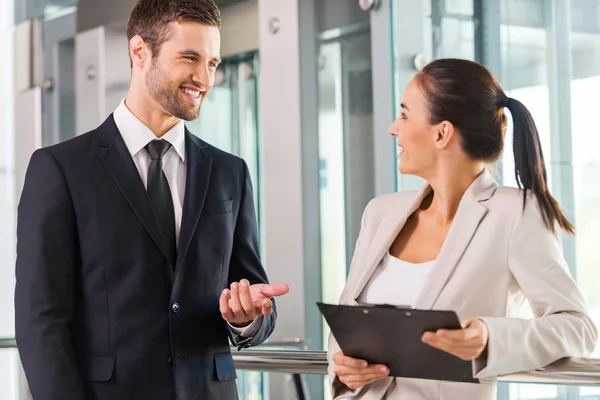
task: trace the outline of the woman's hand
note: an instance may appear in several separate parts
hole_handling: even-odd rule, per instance
[[[440,329],[435,332],[425,332],[422,337],[423,342],[435,348],[439,349],[456,356],[464,360],[469,361],[476,359],[486,350],[488,341],[488,329],[486,323],[477,318],[465,318],[460,321],[463,329],[451,330]]]
[[[341,351],[334,354],[333,359],[335,365],[334,366],[333,372],[338,376],[339,380],[352,390],[356,389],[369,384],[386,377],[389,373],[389,369],[383,365],[370,365],[365,361],[345,356]]]

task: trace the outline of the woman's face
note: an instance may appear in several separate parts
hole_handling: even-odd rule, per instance
[[[427,174],[427,170],[433,167],[436,157],[436,134],[437,126],[430,124],[426,100],[418,83],[414,77],[405,88],[401,114],[390,127],[388,133],[397,138],[397,144],[399,148],[400,168],[400,173],[416,175],[422,177]]]

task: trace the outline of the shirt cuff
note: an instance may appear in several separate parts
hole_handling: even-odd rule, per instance
[[[232,335],[233,342],[236,343],[242,340],[251,338],[255,336],[259,329],[262,324],[263,316],[260,316],[254,320],[249,324],[243,327],[236,327],[227,322],[227,325]]]

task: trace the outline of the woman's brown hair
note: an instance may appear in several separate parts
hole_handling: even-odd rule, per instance
[[[555,232],[555,221],[567,232],[574,233],[574,227],[563,214],[557,202],[550,193],[547,182],[547,175],[538,131],[529,110],[520,102],[506,95],[495,78],[485,67],[472,61],[457,59],[439,59],[428,64],[417,76],[417,81],[421,87],[427,100],[431,124],[437,124],[443,121],[450,121],[460,133],[462,149],[473,159],[491,163],[499,159],[502,154],[506,124],[504,108],[508,108],[512,115],[514,136],[513,145],[515,168],[515,177],[519,188],[523,189],[523,208],[525,208],[527,191],[531,191],[538,201],[544,222],[548,228]]]

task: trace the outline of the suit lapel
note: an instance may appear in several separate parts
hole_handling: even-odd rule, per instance
[[[428,276],[421,292],[416,301],[416,308],[431,309],[434,305],[441,292],[454,271],[475,233],[478,227],[488,210],[481,202],[490,198],[497,187],[493,177],[485,170],[473,183],[464,194],[447,236],[441,248],[436,261]]]
[[[159,223],[138,171],[132,158],[120,134],[112,115],[98,128],[100,134],[98,142],[98,146],[105,149],[100,156],[101,160],[109,171],[112,177],[120,190],[137,216],[165,257],[168,261],[169,258],[161,231]]]
[[[186,185],[182,218],[180,231],[177,262],[177,270],[185,258],[198,223],[205,201],[209,186],[212,162],[212,159],[202,151],[202,147],[206,147],[204,143],[192,135],[186,128],[185,141],[187,163],[186,176]]]
[[[358,298],[374,272],[377,266],[396,238],[410,216],[420,205],[422,201],[430,192],[430,187],[424,187],[408,206],[398,203],[381,222],[368,248],[364,257],[364,259],[359,262],[366,267],[361,269],[361,273],[358,277],[354,286],[355,288],[352,294],[352,300]]]

